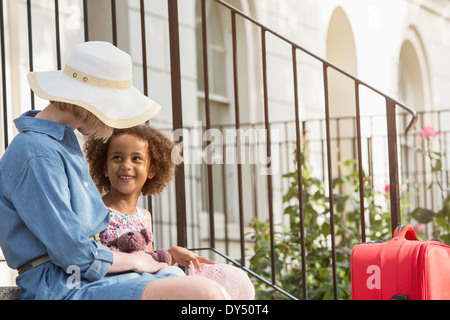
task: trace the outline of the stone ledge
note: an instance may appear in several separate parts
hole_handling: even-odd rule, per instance
[[[20,288],[16,287],[0,287],[0,300],[19,300],[20,298]]]

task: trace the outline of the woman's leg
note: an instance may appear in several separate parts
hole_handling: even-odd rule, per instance
[[[145,287],[140,300],[230,300],[230,297],[226,291],[222,286],[215,282],[206,278],[195,276],[188,276],[184,277],[175,277],[153,280]]]

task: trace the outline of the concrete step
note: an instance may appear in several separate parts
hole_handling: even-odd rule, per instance
[[[0,287],[0,300],[19,300],[20,298],[20,288],[16,287]]]

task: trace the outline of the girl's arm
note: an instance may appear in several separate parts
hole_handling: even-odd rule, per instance
[[[200,265],[201,263],[208,264],[215,264],[217,263],[213,261],[198,255],[191,251],[185,248],[179,247],[173,247],[168,250],[172,257],[173,264],[177,263],[181,266],[185,267],[189,267],[190,262],[192,262],[195,268],[199,271],[201,271],[201,267]]]

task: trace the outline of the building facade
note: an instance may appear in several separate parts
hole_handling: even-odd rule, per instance
[[[248,143],[244,149],[243,176],[244,220],[246,227],[254,216],[265,220],[268,216],[266,203],[267,173],[261,171],[269,161],[260,150],[264,143],[264,102],[263,63],[267,63],[268,109],[272,126],[273,204],[276,221],[283,221],[283,196],[287,186],[281,175],[294,170],[291,138],[295,129],[292,123],[295,114],[294,91],[298,89],[301,120],[312,122],[307,131],[312,139],[324,131],[316,120],[324,119],[323,66],[305,52],[299,52],[297,57],[299,77],[298,88],[293,86],[291,47],[270,33],[266,38],[267,58],[263,62],[261,34],[254,24],[238,16],[234,31],[229,11],[215,1],[207,0],[205,11],[207,22],[208,89],[211,127],[216,128],[214,137],[221,140],[214,150],[212,173],[215,182],[212,200],[208,199],[207,171],[204,163],[205,139],[202,129],[205,125],[205,85],[202,36],[203,37],[201,0],[178,1],[183,122],[185,127],[186,203],[189,248],[207,245],[210,236],[208,206],[214,205],[217,246],[231,255],[239,248],[239,211],[236,195],[237,170],[232,149],[235,139],[231,130],[235,117],[235,100],[233,64],[233,32],[236,31],[239,89],[240,121]],[[227,2],[269,29],[419,112],[432,112],[450,109],[450,65],[447,59],[450,53],[450,0],[301,0],[228,0]],[[87,31],[89,40],[117,41],[117,45],[132,56],[134,63],[134,84],[164,107],[151,124],[171,133],[172,125],[171,75],[168,9],[166,0],[144,0],[146,58],[142,52],[142,0],[58,0],[31,0],[29,7],[26,0],[3,0],[5,47],[2,70],[4,78],[1,151],[17,133],[11,121],[33,106],[38,110],[44,108],[47,102],[31,95],[25,74],[31,69],[37,71],[53,70],[64,64],[72,48],[86,39]],[[168,247],[176,244],[174,190],[172,186],[164,194],[152,199],[153,216],[157,230],[157,246]],[[329,70],[330,117],[343,119],[355,117],[354,84],[337,71]],[[375,116],[386,113],[385,102],[368,90],[361,90],[362,116],[372,117],[371,124],[363,127],[363,135],[375,135],[378,129],[387,126],[383,117],[379,123]],[[384,155],[379,154],[379,159],[373,162],[373,172],[382,177],[377,183],[380,189],[386,184],[386,163]],[[339,128],[335,122],[332,129],[342,138],[354,136],[353,125],[341,120]],[[352,157],[351,144],[335,144],[339,160]],[[1,262],[0,284],[11,284],[15,275]],[[323,150],[316,144],[311,147],[313,163],[322,163]],[[422,125],[438,126],[438,121],[446,122],[445,118],[429,116]],[[55,30],[55,3],[58,3],[59,37]],[[386,149],[386,142],[380,140],[380,149]],[[148,205],[148,199],[141,199],[143,205]],[[315,169],[322,172],[319,164]]]

